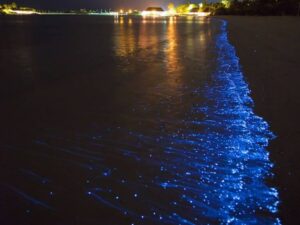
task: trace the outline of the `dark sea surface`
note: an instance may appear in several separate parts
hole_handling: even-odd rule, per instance
[[[228,41],[225,21],[215,19],[193,18],[162,18],[71,16],[0,17],[0,92],[1,112],[0,161],[1,165],[0,202],[1,224],[38,225],[63,225],[182,224],[281,224],[276,211],[279,203],[277,190],[269,184],[272,177],[272,163],[269,159],[268,142],[274,137],[265,120],[253,113],[254,104],[249,95],[250,91],[242,73],[234,48]]]

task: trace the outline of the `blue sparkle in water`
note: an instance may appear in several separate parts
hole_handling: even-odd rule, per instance
[[[182,133],[177,133],[166,136],[153,137],[140,134],[133,131],[127,132],[132,136],[137,138],[142,144],[153,144],[163,149],[163,155],[157,155],[153,152],[142,155],[138,152],[126,150],[126,156],[131,157],[133,162],[153,169],[157,167],[155,175],[147,176],[137,175],[138,180],[127,179],[126,186],[129,190],[137,188],[142,189],[147,187],[147,190],[139,200],[140,204],[137,208],[129,202],[123,206],[131,212],[129,216],[136,220],[141,219],[155,223],[176,224],[207,224],[217,222],[223,224],[280,224],[280,220],[276,217],[278,204],[278,195],[277,190],[265,184],[265,179],[271,175],[272,164],[269,159],[269,155],[266,149],[268,142],[273,136],[269,130],[268,125],[263,119],[253,113],[253,104],[248,86],[244,79],[234,47],[229,43],[226,28],[226,21],[221,23],[221,31],[216,40],[216,49],[218,53],[218,67],[212,78],[211,82],[207,84],[205,90],[197,90],[193,94],[205,95],[206,103],[193,107],[191,116],[184,121],[187,126],[192,124],[194,128]],[[108,200],[116,209],[122,209],[112,201]],[[205,116],[202,120],[197,119],[200,113]],[[137,193],[133,193],[134,198],[138,197]],[[124,185],[123,178],[120,182]]]
[[[39,147],[54,150],[58,153],[67,154],[72,158],[68,163],[86,170],[87,175],[82,183],[86,189],[86,194],[90,201],[97,201],[103,207],[119,212],[124,217],[129,218],[132,224],[274,224],[280,224],[277,214],[279,201],[277,190],[267,185],[265,180],[272,175],[271,171],[272,165],[266,148],[270,139],[273,138],[267,123],[253,112],[253,104],[248,86],[244,79],[234,47],[229,43],[226,28],[226,21],[220,23],[220,32],[215,41],[217,56],[217,68],[204,90],[195,89],[192,94],[204,97],[205,101],[193,106],[190,112],[184,121],[175,121],[180,127],[179,131],[169,134],[155,131],[149,134],[140,133],[129,128],[106,129],[107,134],[87,135],[79,141],[75,140],[73,145],[67,146],[54,146],[55,141],[39,140],[34,143]],[[36,200],[17,189],[12,189],[25,198],[36,204],[47,207],[45,203]],[[45,179],[31,172],[23,172],[41,183]],[[55,190],[55,197],[60,195]]]

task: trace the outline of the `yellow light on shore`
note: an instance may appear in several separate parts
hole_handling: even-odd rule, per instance
[[[168,14],[171,15],[175,15],[176,13],[175,5],[172,3],[171,2],[168,6]]]
[[[22,10],[6,9],[1,10],[6,14],[11,15],[26,15],[41,14],[39,13],[34,10]]]
[[[118,11],[122,14],[125,12],[123,11],[125,10],[121,9]]]
[[[198,12],[197,15],[201,17],[205,17],[210,16],[211,13],[209,12]]]
[[[170,15],[175,15],[176,14],[176,10],[172,9],[173,10],[169,10],[168,13]]]
[[[192,10],[194,8],[193,4],[190,4],[188,8],[188,10]]]
[[[224,8],[229,8],[231,3],[229,0],[222,0],[221,3],[226,7]]]
[[[2,11],[6,14],[12,14],[12,13],[11,9],[3,9]]]
[[[132,12],[131,8],[130,10],[129,8],[128,13],[131,14]]]
[[[142,11],[141,14],[143,17],[159,17],[168,16],[168,12],[164,11],[150,10],[152,11]]]

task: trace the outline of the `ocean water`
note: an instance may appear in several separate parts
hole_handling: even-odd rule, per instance
[[[279,202],[277,189],[269,184],[272,177],[272,163],[269,158],[268,143],[274,137],[266,121],[253,112],[254,104],[233,45],[229,43],[225,21],[209,18],[160,18],[64,16],[32,16],[26,17],[0,17],[0,43],[0,59],[1,143],[1,184],[0,189],[1,217],[5,224],[74,224],[79,225],[152,224],[280,224],[277,209]]]

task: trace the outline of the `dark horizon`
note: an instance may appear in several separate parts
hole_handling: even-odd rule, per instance
[[[123,8],[127,9],[128,8],[141,10],[147,7],[152,6],[158,6],[165,7],[171,2],[177,5],[188,1],[184,0],[172,0],[174,1],[166,0],[149,0],[151,1],[143,0],[131,0],[127,1],[123,0],[113,0],[109,1],[103,0],[76,0],[72,1],[68,0],[46,0],[42,1],[36,0],[29,0],[25,2],[21,0],[17,0],[7,1],[0,0],[0,4],[5,4],[14,2],[20,6],[25,6],[34,8],[38,9],[49,10],[63,10],[80,9],[84,8],[89,9],[113,9],[117,10]],[[218,0],[211,0],[210,2],[215,2]],[[204,1],[198,0],[199,4]]]

